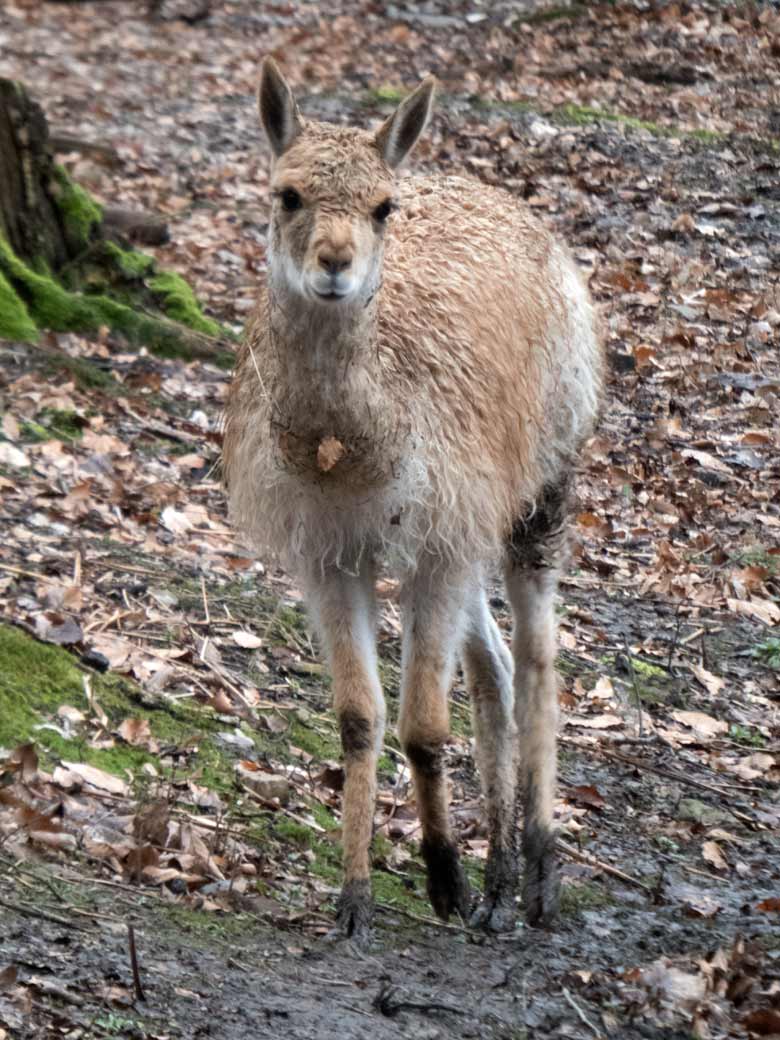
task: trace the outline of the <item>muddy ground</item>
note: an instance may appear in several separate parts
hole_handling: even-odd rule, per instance
[[[417,165],[477,176],[517,192],[568,238],[602,306],[611,371],[601,426],[582,466],[573,568],[561,588],[562,729],[559,807],[564,885],[563,916],[554,934],[526,929],[495,939],[429,919],[413,830],[392,832],[374,877],[382,888],[374,947],[366,954],[327,939],[338,882],[332,871],[317,874],[318,847],[274,825],[254,844],[265,893],[237,905],[202,908],[171,885],[139,885],[128,872],[75,850],[0,848],[0,1038],[323,1037],[749,1037],[780,1033],[780,901],[778,719],[780,508],[777,425],[780,232],[778,17],[772,5],[670,4],[364,4],[347,0],[327,5],[215,3],[210,19],[188,26],[173,1],[155,24],[134,3],[16,5],[0,12],[0,74],[20,77],[43,105],[54,128],[114,146],[118,160],[105,166],[86,150],[64,156],[71,172],[106,202],[131,203],[169,216],[173,240],[156,254],[191,278],[213,315],[240,330],[264,265],[267,169],[251,97],[260,56],[272,50],[286,66],[309,116],[374,123],[428,70],[442,81],[439,114]],[[190,675],[172,674],[171,690],[195,698],[212,725],[220,673],[247,698],[296,711],[309,735],[309,771],[335,759],[327,689],[302,626],[252,652],[229,639],[238,623],[268,636],[278,602],[296,612],[298,596],[288,577],[244,560],[226,526],[214,435],[228,377],[214,365],[133,355],[122,343],[64,336],[39,351],[4,343],[0,352],[2,408],[39,428],[17,440],[31,467],[2,466],[2,611],[18,632],[33,630],[44,596],[37,576],[66,581],[77,551],[85,602],[66,610],[86,631],[66,652],[76,661],[90,648],[87,628],[147,646],[191,648]],[[484,842],[463,689],[455,692],[450,770],[457,831],[477,884]],[[384,678],[394,714],[399,647],[390,585],[380,634]],[[36,737],[46,770],[77,752],[39,732],[7,726],[0,744]],[[411,805],[407,777],[392,754],[381,789]],[[208,670],[191,626],[220,646],[220,671]],[[94,507],[77,511],[67,495],[89,472]],[[204,511],[185,528],[160,517],[170,503],[183,514],[192,502]],[[258,760],[282,761],[291,728],[271,747],[256,738]],[[127,924],[134,928],[143,1001],[133,985]],[[68,440],[49,420],[76,411],[80,429]],[[83,446],[83,432],[111,435],[122,446]],[[319,796],[314,786],[292,808],[302,819]],[[109,762],[83,742],[77,753],[111,771]],[[46,404],[46,392],[63,387],[69,403]],[[506,607],[496,586],[493,606],[507,628]],[[134,680],[169,693],[139,667]],[[67,354],[69,366],[52,368],[52,350]],[[200,464],[177,464],[183,451],[199,453]],[[49,701],[38,708],[44,723],[56,717]],[[250,709],[244,733],[262,728]],[[337,829],[338,793],[327,803]],[[175,486],[156,499],[149,486]]]

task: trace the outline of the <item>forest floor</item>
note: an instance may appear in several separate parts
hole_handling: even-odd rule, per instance
[[[391,724],[380,766],[375,842],[376,942],[367,954],[327,939],[338,889],[341,764],[327,687],[294,582],[241,549],[228,527],[218,471],[219,418],[229,376],[215,365],[139,355],[113,337],[46,336],[37,348],[0,343],[0,941],[0,1038],[307,1038],[588,1037],[718,1038],[780,1035],[780,357],[780,12],[767,4],[430,2],[215,2],[209,19],[187,24],[187,0],[168,0],[157,23],[132,2],[56,4],[9,0],[0,13],[0,75],[21,79],[44,108],[54,133],[83,141],[60,160],[101,202],[141,207],[169,218],[172,240],[154,255],[192,281],[210,314],[240,332],[264,268],[269,163],[252,100],[262,55],[276,55],[310,116],[373,125],[427,72],[441,81],[436,118],[414,166],[474,176],[520,195],[569,241],[603,309],[611,374],[601,424],[581,467],[574,561],[560,598],[561,758],[557,809],[564,887],[560,928],[492,938],[434,920],[425,900],[413,793]],[[455,685],[449,755],[455,829],[477,888],[486,850],[464,688]],[[399,628],[394,582],[381,582],[380,665],[392,721],[397,707]],[[509,619],[498,586],[492,603],[505,630]]]

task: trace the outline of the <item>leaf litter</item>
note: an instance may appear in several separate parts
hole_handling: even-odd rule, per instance
[[[562,765],[557,815],[563,852],[564,918],[555,936],[516,935],[496,942],[427,924],[414,795],[392,731],[387,736],[375,822],[379,963],[406,987],[399,1017],[416,1036],[765,1036],[777,1031],[778,672],[768,648],[780,621],[778,467],[778,244],[775,51],[780,24],[772,6],[596,4],[565,8],[433,4],[377,9],[343,0],[326,20],[315,6],[215,3],[204,24],[181,22],[179,0],[165,0],[162,22],[148,23],[139,6],[5,6],[0,73],[25,80],[56,128],[111,143],[119,161],[108,166],[77,150],[60,158],[98,198],[164,213],[174,233],[154,254],[191,280],[212,314],[240,329],[265,265],[267,168],[253,105],[259,46],[280,55],[309,115],[374,123],[427,70],[441,79],[439,110],[418,164],[506,185],[567,237],[602,305],[611,375],[603,421],[583,460],[573,567],[563,586],[561,630]],[[48,345],[76,371],[111,372],[111,390],[68,374],[58,379],[18,346],[2,348],[0,611],[20,636],[64,648],[80,676],[55,703],[42,702],[7,747],[0,782],[0,853],[11,926],[0,940],[0,1030],[60,1037],[119,1007],[139,1036],[193,1036],[212,1018],[205,994],[241,1011],[241,1023],[220,1012],[222,1035],[315,1035],[314,1020],[349,1036],[397,1035],[376,1011],[377,970],[321,943],[331,923],[338,879],[341,766],[323,673],[300,612],[300,590],[233,542],[218,481],[219,417],[227,376],[214,365],[134,355],[119,341],[55,335]],[[449,756],[456,835],[476,877],[487,853],[462,685],[457,684]],[[393,716],[397,702],[399,623],[394,584],[382,581],[380,626],[383,675]],[[134,1002],[125,924],[137,921],[148,1007]],[[468,1015],[418,1009],[455,998],[469,1006]],[[266,974],[261,995],[241,971],[248,958]],[[169,936],[164,914],[189,914],[183,935]],[[324,469],[341,449],[338,442],[321,445]],[[65,920],[90,939],[76,952]],[[187,708],[186,724],[171,732],[170,716]],[[506,605],[493,601],[505,631]]]

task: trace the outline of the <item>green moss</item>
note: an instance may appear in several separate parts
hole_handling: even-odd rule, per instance
[[[287,818],[282,817],[274,822],[273,831],[278,838],[283,841],[297,846],[301,848],[310,848],[314,839],[314,831],[310,827]]]
[[[773,669],[780,670],[780,638],[770,637],[759,643],[751,650],[751,654],[768,667]]]
[[[145,346],[161,356],[190,358],[191,354],[175,328],[130,307],[102,295],[71,292],[65,289],[49,276],[39,274],[16,257],[7,242],[0,236],[0,273],[4,273],[15,285],[37,327],[62,332],[96,333],[103,325],[121,333],[132,343]]]
[[[766,746],[766,738],[757,730],[750,727],[737,724],[732,724],[729,729],[729,735],[730,739],[741,745],[749,747],[762,748]]]
[[[136,771],[146,762],[152,762],[159,770],[160,758],[143,749],[130,746],[118,741],[113,748],[96,749],[80,736],[67,740],[54,729],[35,727],[56,724],[57,707],[67,703],[86,713],[89,709],[84,691],[83,674],[70,654],[64,649],[39,643],[16,628],[0,624],[0,746],[10,748],[33,739],[42,747],[44,761],[48,763],[60,758],[85,762],[124,777]],[[147,719],[153,736],[162,744],[180,745],[194,736],[199,738],[197,751],[191,758],[193,767],[198,769],[200,783],[223,794],[233,790],[233,759],[211,738],[220,726],[207,712],[176,702],[160,702],[159,708],[147,708],[142,701],[142,691],[130,680],[109,673],[105,675],[91,675],[90,679],[95,698],[107,715],[112,729],[129,717]]]
[[[25,305],[1,271],[0,272],[0,338],[22,342],[35,342],[39,336],[34,323]]]
[[[572,916],[577,915],[587,910],[598,909],[611,905],[614,901],[607,889],[592,882],[582,882],[578,883],[569,883],[562,885],[560,900],[560,911],[563,916]]]
[[[156,275],[148,280],[148,286],[160,299],[161,307],[168,317],[195,330],[214,337],[220,336],[223,331],[218,323],[205,316],[190,286],[180,275],[170,272],[164,272]]]
[[[153,257],[138,251],[121,249],[115,242],[107,241],[104,245],[105,252],[115,263],[124,276],[130,279],[142,279],[154,270],[155,262]]]
[[[338,759],[341,753],[340,741],[335,729],[335,716],[333,723],[333,732],[325,733],[318,729],[315,729],[297,716],[291,718],[286,737],[289,743],[305,751],[319,761]]]
[[[54,171],[56,186],[56,202],[62,217],[67,236],[74,245],[84,247],[88,245],[94,230],[102,222],[102,209],[98,203],[78,185],[72,181],[62,166],[55,166]]]
[[[36,421],[26,420],[22,422],[21,427],[24,438],[37,441],[60,440],[70,444],[81,438],[84,423],[74,411],[45,408],[38,415]]]
[[[381,870],[373,870],[371,879],[374,898],[377,903],[402,908],[423,916],[434,916],[430,905],[422,890],[423,880],[421,875],[419,882],[419,888],[412,880],[399,877]]]
[[[660,136],[670,135],[672,131],[662,127],[655,123],[618,113],[609,112],[587,106],[583,106],[572,103],[568,103],[552,111],[552,116],[560,121],[578,125],[589,125],[602,121],[618,123],[634,129],[643,129]]]
[[[389,104],[398,104],[406,96],[406,92],[396,87],[389,85],[382,85],[368,91],[367,96],[368,103]]]
[[[47,368],[53,373],[67,372],[81,390],[99,390],[126,393],[109,372],[83,358],[72,358],[66,355],[47,358]]]

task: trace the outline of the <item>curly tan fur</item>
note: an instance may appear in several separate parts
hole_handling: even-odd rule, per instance
[[[464,881],[454,868],[441,769],[420,764],[435,761],[448,731],[446,692],[458,652],[465,646],[467,674],[475,696],[479,753],[494,830],[496,862],[512,863],[516,721],[528,726],[528,711],[538,711],[541,726],[555,725],[549,692],[554,647],[551,589],[559,562],[558,548],[543,559],[546,533],[558,545],[544,505],[564,485],[594,420],[601,383],[601,351],[589,295],[569,253],[518,200],[501,190],[470,180],[439,176],[397,179],[394,172],[425,126],[433,87],[424,83],[378,133],[303,121],[277,68],[267,61],[260,93],[262,118],[275,153],[268,278],[245,336],[227,406],[224,459],[232,516],[260,550],[278,555],[303,578],[334,671],[335,711],[372,737],[348,753],[344,827],[347,883],[367,879],[373,771],[383,718],[373,647],[373,568],[379,560],[396,569],[404,581],[405,675],[400,725],[416,779],[429,865],[446,862],[448,897],[430,880],[440,907],[464,910]],[[517,678],[513,695],[511,661],[484,603],[484,571],[505,558],[523,617],[514,657],[537,650],[532,632],[543,632],[529,682]],[[541,742],[553,762],[541,763],[538,827],[550,832],[555,731]],[[539,566],[551,567],[551,584],[529,580]],[[536,588],[544,619],[529,623]],[[366,917],[364,907],[343,924],[347,931]],[[385,224],[379,211],[392,199],[397,207]]]

